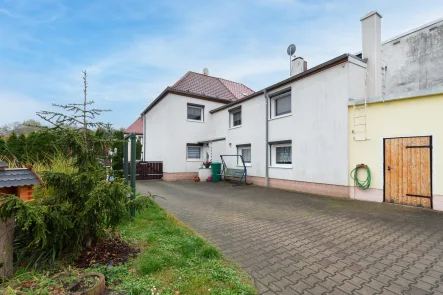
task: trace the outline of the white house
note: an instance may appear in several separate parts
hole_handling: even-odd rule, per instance
[[[293,60],[291,77],[255,92],[241,84],[205,75],[189,72],[173,86],[165,89],[143,112],[145,141],[144,148],[145,161],[164,161],[164,180],[190,179],[196,175],[207,151],[213,161],[219,161],[221,154],[242,154],[247,166],[248,182],[260,185],[340,197],[349,197],[348,177],[349,173],[348,156],[348,141],[352,140],[348,132],[348,100],[382,95],[386,88],[390,61],[388,56],[392,56],[392,49],[382,51],[382,46],[393,46],[391,42],[381,44],[381,16],[376,12],[371,12],[362,18],[362,52],[357,55],[343,54],[307,70],[306,62],[300,57]],[[403,83],[399,79],[387,88],[393,94]],[[235,158],[227,158],[227,166],[234,168],[240,165]],[[410,65],[425,66],[422,59],[408,61]],[[424,35],[427,31],[430,26],[420,28]],[[406,40],[410,35],[403,35],[397,38]],[[440,25],[441,19],[431,25]],[[399,66],[396,60],[395,72]]]

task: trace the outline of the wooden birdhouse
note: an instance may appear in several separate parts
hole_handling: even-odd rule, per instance
[[[19,197],[25,201],[29,201],[33,200],[33,186],[38,184],[42,184],[42,181],[38,175],[30,168],[8,168],[7,162],[0,162],[0,195],[9,194],[13,194]]]

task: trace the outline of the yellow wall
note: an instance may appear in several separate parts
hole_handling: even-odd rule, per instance
[[[353,120],[353,107],[349,107],[348,111],[349,119],[349,172],[354,168],[356,164],[363,163],[370,166],[372,177],[371,189],[365,192],[368,197],[356,197],[356,198],[378,201],[383,201],[382,191],[383,187],[383,138],[432,135],[433,145],[433,194],[438,199],[434,199],[434,208],[443,210],[443,94],[430,96],[411,98],[393,101],[369,104],[367,108],[367,137],[370,139],[366,141],[354,141],[352,130],[354,129]],[[349,177],[349,185],[354,187],[354,181]],[[354,191],[351,187],[351,199]],[[359,191],[360,196],[363,192]]]

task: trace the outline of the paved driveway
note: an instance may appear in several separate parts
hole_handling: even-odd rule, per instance
[[[220,247],[228,257],[238,262],[252,277],[260,294],[379,294],[443,294],[443,214],[423,209],[322,197],[251,186],[232,187],[225,183],[209,183],[148,181],[137,183],[138,190],[145,193],[149,191],[167,198],[158,202],[170,212]]]

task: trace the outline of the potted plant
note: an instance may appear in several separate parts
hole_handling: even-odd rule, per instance
[[[211,176],[212,176],[212,171],[210,167],[212,163],[212,160],[209,160],[209,155],[207,151],[206,153],[206,159],[207,160],[203,161],[202,166],[199,170],[199,178],[202,179],[206,179]]]
[[[68,290],[74,295],[102,295],[105,291],[105,278],[103,274],[99,273],[91,273],[83,275],[79,280],[74,282]]]

